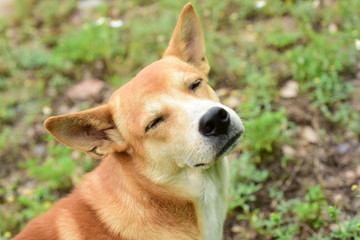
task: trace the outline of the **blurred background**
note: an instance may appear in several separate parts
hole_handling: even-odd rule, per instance
[[[206,36],[207,56],[212,68],[210,82],[224,103],[236,110],[243,119],[247,130],[240,145],[229,157],[232,182],[229,199],[229,212],[223,239],[360,239],[360,24],[360,0],[269,0],[265,1],[245,0],[201,0],[193,2],[202,22]],[[75,112],[101,104],[118,87],[132,78],[140,69],[160,57],[165,49],[185,1],[120,0],[116,1],[94,0],[0,0],[0,240],[10,239],[23,228],[26,222],[50,208],[57,199],[66,195],[81,179],[84,173],[92,170],[99,163],[86,155],[57,143],[44,129],[42,124],[49,116]]]

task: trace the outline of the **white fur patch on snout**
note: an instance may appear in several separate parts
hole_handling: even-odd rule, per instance
[[[189,120],[189,145],[184,147],[189,154],[189,155],[185,160],[185,164],[191,167],[197,167],[206,168],[215,161],[219,153],[227,143],[230,139],[236,135],[240,134],[244,131],[244,127],[241,120],[237,114],[231,109],[219,103],[211,101],[205,100],[194,100],[182,104],[183,109],[186,113]],[[200,133],[199,128],[200,120],[212,107],[219,107],[227,111],[230,116],[230,122],[227,134],[219,136],[215,136],[207,137]],[[222,153],[221,157],[224,155]]]
[[[200,120],[202,116],[206,114],[210,109],[214,107],[218,107],[222,108],[228,112],[230,116],[230,124],[235,124],[239,126],[240,127],[238,128],[243,130],[243,126],[241,121],[239,117],[233,110],[222,104],[216,102],[204,100],[193,100],[195,101],[191,101],[184,104],[183,105],[186,111],[191,122],[194,122],[199,123]]]

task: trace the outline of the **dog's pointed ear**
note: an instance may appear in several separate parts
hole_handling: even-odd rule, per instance
[[[207,61],[205,54],[205,45],[204,36],[201,24],[199,19],[191,3],[185,5],[175,28],[168,47],[163,56],[174,56],[180,59],[193,65],[201,71],[206,74],[208,74],[210,67]]]
[[[77,113],[51,117],[47,119],[44,125],[49,132],[60,142],[72,148],[84,151],[93,157],[98,158],[104,158],[109,154],[115,152],[121,152],[126,150],[126,144],[114,124],[109,105],[103,105],[98,107]]]

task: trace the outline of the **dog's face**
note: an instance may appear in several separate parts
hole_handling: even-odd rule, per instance
[[[169,167],[174,163],[179,167],[208,167],[217,159],[223,156],[226,151],[238,140],[243,130],[242,122],[234,111],[219,103],[214,91],[209,87],[206,75],[190,65],[174,57],[166,57],[161,60],[152,64],[139,73],[131,82],[118,90],[111,99],[111,103],[114,114],[115,123],[125,140],[129,145],[130,152],[151,163]]]
[[[95,157],[103,157],[114,152],[125,152],[138,161],[137,165],[146,172],[161,170],[171,172],[186,168],[208,168],[218,159],[222,157],[239,139],[244,129],[240,119],[234,111],[219,103],[217,96],[208,84],[208,78],[209,66],[205,57],[205,47],[201,25],[191,5],[186,5],[182,13],[175,29],[168,48],[162,59],[147,66],[133,79],[114,93],[107,104],[99,107],[78,113],[50,118],[45,124],[47,128],[58,140],[71,147],[85,151]]]

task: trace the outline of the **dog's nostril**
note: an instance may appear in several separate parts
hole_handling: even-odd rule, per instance
[[[209,122],[205,124],[205,126],[204,130],[206,134],[209,134],[214,131],[215,127],[215,125],[211,122]]]
[[[226,120],[230,117],[229,116],[228,112],[223,109],[222,109],[220,110],[219,110],[218,114],[221,120]]]
[[[199,130],[203,135],[208,136],[216,136],[227,133],[228,127],[230,124],[230,116],[228,112],[222,108],[218,107],[212,107],[208,112],[204,114],[200,120],[199,126]]]

